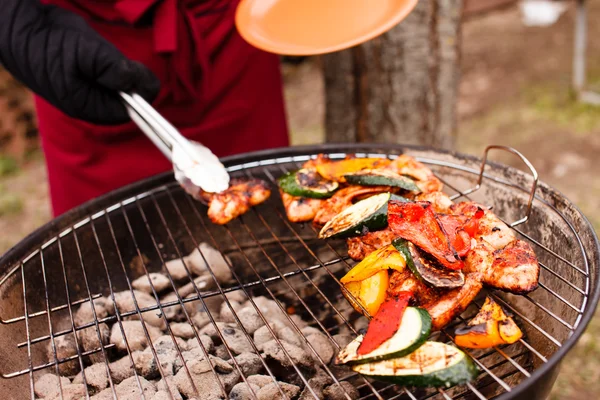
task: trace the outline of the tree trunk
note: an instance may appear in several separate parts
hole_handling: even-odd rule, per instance
[[[379,37],[357,47],[323,57],[326,94],[326,141],[331,142],[379,142],[426,145],[441,148],[452,148],[455,139],[456,117],[456,103],[459,79],[461,0],[420,0],[410,15],[396,27]]]

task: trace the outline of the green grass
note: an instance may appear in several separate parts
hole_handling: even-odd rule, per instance
[[[12,174],[16,172],[19,168],[17,161],[13,158],[9,156],[3,155],[0,154],[0,177],[4,177]]]
[[[2,192],[0,196],[0,217],[18,214],[23,210],[23,200],[18,195],[11,193]]]
[[[592,131],[600,129],[600,106],[585,104],[578,101],[576,95],[570,88],[570,82],[566,81],[551,82],[541,85],[537,85],[529,86],[524,88],[522,94],[527,103],[531,105],[530,109],[537,116],[546,120],[554,123],[561,127],[570,129],[575,134],[579,135],[588,133]],[[587,82],[587,89],[596,90],[600,90],[600,71],[593,70],[588,72]]]

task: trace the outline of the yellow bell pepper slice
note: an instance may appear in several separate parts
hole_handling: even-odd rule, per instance
[[[383,269],[366,279],[358,282],[350,282],[344,285],[352,295],[354,299],[346,294],[344,291],[344,294],[351,304],[358,312],[363,313],[362,309],[357,303],[358,301],[371,316],[375,315],[385,300],[387,290],[389,283],[389,278],[388,269]]]
[[[368,169],[380,169],[387,166],[392,162],[388,159],[380,158],[357,158],[353,159],[350,159],[327,163],[320,164],[316,166],[317,172],[325,179],[338,182],[345,182],[344,175]]]
[[[488,296],[484,304],[476,316],[469,322],[467,327],[456,331],[455,343],[460,347],[481,349],[494,347],[503,344],[512,344],[519,340],[522,336],[522,332],[516,324],[513,319],[506,315],[500,306],[490,298]]]
[[[381,248],[373,252],[366,257],[358,264],[349,271],[345,276],[341,278],[340,282],[344,284],[352,282],[362,281],[372,276],[380,271],[390,269],[401,271],[406,267],[406,259],[403,254],[398,251],[392,244]]]

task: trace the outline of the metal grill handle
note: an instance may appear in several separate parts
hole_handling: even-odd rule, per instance
[[[502,150],[517,155],[530,170],[533,180],[532,186],[529,192],[529,196],[526,213],[524,217],[511,223],[510,226],[514,227],[526,222],[530,216],[533,202],[537,188],[539,177],[537,171],[530,161],[520,152],[512,147],[499,145],[491,145],[486,147],[482,160],[477,184],[472,188],[462,192],[461,195],[467,195],[472,193],[481,188],[482,183],[484,176],[484,172],[487,161],[489,150]]]

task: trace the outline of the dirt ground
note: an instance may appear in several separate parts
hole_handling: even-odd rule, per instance
[[[518,9],[514,7],[466,21],[463,30],[462,82],[458,107],[460,120],[456,150],[478,156],[487,144],[502,144],[512,146],[523,152],[536,166],[542,180],[557,188],[578,205],[600,231],[600,181],[596,176],[600,167],[600,107],[587,106],[574,101],[569,89],[572,59],[574,11],[570,9],[554,26],[541,28],[524,27],[521,23]],[[0,254],[50,217],[42,155],[24,164],[20,170],[3,178],[0,158],[0,234]],[[297,66],[285,66],[284,71],[287,106],[293,145],[323,142],[323,86],[316,58]],[[556,400],[595,399],[600,395],[600,344],[600,318],[596,318],[575,348],[563,363],[562,372],[550,398]],[[600,24],[591,22],[600,20],[600,2],[590,2],[588,64],[590,86],[600,87],[600,39]],[[512,160],[502,159],[518,167]]]

